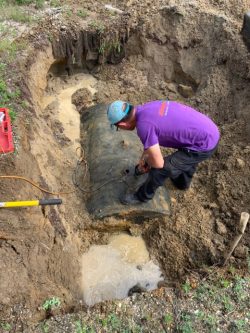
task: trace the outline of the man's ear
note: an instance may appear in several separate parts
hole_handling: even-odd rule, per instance
[[[118,123],[118,127],[122,129],[126,129],[125,130],[130,128],[130,124],[126,122],[121,121],[121,122]]]

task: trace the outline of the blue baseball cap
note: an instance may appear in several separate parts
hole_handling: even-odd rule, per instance
[[[113,102],[108,106],[107,112],[107,116],[109,121],[111,125],[113,125],[119,122],[128,115],[130,107],[130,104],[123,101],[118,100]],[[126,107],[124,109],[124,105],[125,103]]]

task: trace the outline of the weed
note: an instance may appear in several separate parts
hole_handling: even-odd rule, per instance
[[[0,40],[0,55],[2,54],[6,56],[5,58],[7,58],[6,62],[9,61],[9,62],[15,59],[18,51],[19,51],[25,48],[28,45],[25,43],[16,43],[15,41],[11,41],[7,39],[4,39]]]
[[[35,20],[33,19],[31,15],[27,14],[25,11],[17,6],[10,6],[2,8],[0,15],[0,21],[8,20],[12,20],[17,22],[26,23],[30,23]]]
[[[81,17],[82,18],[86,18],[88,15],[86,11],[84,10],[78,10],[77,12],[77,16]]]
[[[36,7],[39,8],[43,8],[44,6],[44,4],[45,0],[36,0]]]
[[[183,284],[182,287],[183,291],[187,294],[191,291],[192,288],[191,285],[187,282]]]
[[[15,2],[19,5],[28,5],[34,3],[36,3],[34,4],[38,7],[36,8],[42,8],[44,4],[45,0],[34,0],[36,1],[32,0],[15,0]]]
[[[163,317],[163,319],[165,324],[169,325],[173,323],[173,318],[172,314],[168,313]]]
[[[99,53],[103,55],[103,54],[111,52],[113,49],[116,52],[120,53],[121,51],[121,45],[119,41],[117,40],[115,41],[104,41],[100,44],[99,49],[98,48]]]
[[[7,39],[2,39],[0,42],[0,54],[3,53],[9,53],[11,57],[15,55],[17,50],[17,46],[15,42],[12,42]]]
[[[108,320],[109,319],[105,318],[101,320],[101,323],[103,327],[107,327],[108,325]]]
[[[53,7],[57,7],[61,6],[61,1],[59,0],[51,0],[50,2],[50,6]]]
[[[220,282],[220,286],[224,288],[228,288],[230,286],[231,282],[225,279],[222,279],[218,282]]]
[[[89,25],[90,27],[96,30],[97,30],[98,33],[103,33],[105,28],[103,24],[100,22],[94,20],[90,22]]]
[[[36,8],[42,8],[44,4],[45,0],[34,0],[36,1],[32,0],[15,0],[15,2],[19,5],[28,5],[34,3],[36,3],[34,4],[38,7]]]
[[[216,328],[216,322],[217,324],[216,316],[211,314],[208,314],[203,320],[206,325],[211,330],[209,331],[214,330],[215,332]]]
[[[67,17],[71,17],[73,13],[71,9],[70,8],[66,8],[68,9],[65,9],[65,13]]]
[[[79,320],[78,319],[75,323],[76,327],[76,333],[84,333],[86,331],[85,326],[83,326],[82,322]]]
[[[239,333],[243,333],[245,332],[246,324],[247,324],[246,321],[247,320],[241,319],[238,320],[237,321],[236,319],[235,324],[237,328],[237,332]]]
[[[12,327],[9,323],[5,323],[3,321],[0,325],[0,326],[3,330],[8,332],[11,331]]]
[[[29,106],[29,102],[27,100],[23,100],[21,103],[21,107],[24,109],[28,108]]]
[[[90,326],[88,326],[81,322],[81,320],[77,320],[75,323],[76,327],[76,333],[94,333],[96,332],[94,328]]]
[[[5,104],[9,103],[9,102],[11,98],[11,94],[8,90],[6,84],[3,80],[0,80],[0,106],[2,106],[2,108]]]
[[[180,317],[181,321],[177,328],[179,333],[194,333],[192,322],[191,316],[188,313],[184,312],[183,312]]]
[[[222,302],[224,312],[229,313],[227,312],[231,312],[234,308],[233,303],[232,305],[231,298],[229,296],[225,295],[223,295],[222,298],[221,302]]]
[[[238,276],[236,276],[235,281],[233,288],[234,296],[235,296],[237,301],[242,301],[246,298],[246,294],[244,289],[245,279],[242,278]]]
[[[48,40],[52,43],[53,41],[53,35],[50,33],[48,33],[47,38],[48,36]]]
[[[52,298],[47,300],[43,303],[42,308],[46,311],[50,311],[55,308],[60,307],[60,305],[61,303],[59,298],[55,297]]]
[[[141,326],[137,325],[135,326],[130,330],[134,333],[142,333],[143,331]]]
[[[0,74],[3,74],[4,70],[5,72],[6,64],[5,63],[0,63]]]
[[[48,333],[49,331],[49,327],[46,321],[44,321],[41,325],[42,332],[44,333]]]
[[[9,109],[9,113],[8,111],[11,121],[12,125],[15,121],[17,116],[16,112],[11,109]]]
[[[108,317],[108,323],[111,327],[112,329],[117,330],[120,328],[121,324],[121,323],[118,317],[114,314],[110,314]]]

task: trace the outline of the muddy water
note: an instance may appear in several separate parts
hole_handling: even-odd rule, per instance
[[[55,112],[55,116],[61,123],[64,129],[64,133],[66,137],[70,139],[73,145],[72,149],[76,149],[79,145],[80,133],[80,116],[74,104],[72,104],[71,99],[72,95],[78,90],[83,88],[87,88],[92,94],[92,95],[96,92],[95,85],[97,81],[94,77],[88,74],[79,74],[72,77],[66,82],[61,80],[61,84],[57,80],[56,85],[56,92],[43,97],[42,106],[44,110],[49,104],[56,102]]]
[[[124,234],[111,237],[108,245],[100,245],[92,246],[87,253],[82,256],[82,283],[83,295],[85,303],[90,306],[103,300],[120,299],[127,297],[130,289],[137,285],[146,290],[152,290],[157,288],[157,283],[163,279],[159,267],[149,259],[149,255],[142,237],[134,237]]]

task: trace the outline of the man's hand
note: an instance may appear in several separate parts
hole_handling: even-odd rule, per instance
[[[135,175],[138,176],[149,172],[150,171],[150,167],[145,161],[144,164],[140,161],[138,165],[136,165],[135,170]]]

